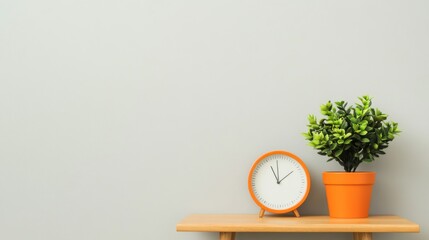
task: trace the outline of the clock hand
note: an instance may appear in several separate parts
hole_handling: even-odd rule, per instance
[[[280,183],[279,178],[279,171],[278,164],[278,160],[276,160],[277,170],[277,177],[278,175],[277,180],[278,185]]]
[[[272,166],[270,166],[273,173],[276,179],[276,181],[279,185],[279,180],[277,175],[276,175]]]
[[[291,172],[287,174],[284,178],[283,178],[277,183],[281,183],[281,181],[282,181],[292,173],[294,172],[292,170]]]

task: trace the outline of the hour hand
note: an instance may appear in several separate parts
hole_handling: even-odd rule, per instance
[[[278,183],[282,183],[280,182],[282,181],[292,173],[294,172],[292,171],[289,173],[279,181],[278,182]]]
[[[280,182],[279,179],[274,170],[272,166],[270,166],[273,173],[276,179],[276,181],[279,185]]]

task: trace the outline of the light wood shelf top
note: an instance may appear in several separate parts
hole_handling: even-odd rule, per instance
[[[261,218],[254,214],[193,214],[185,218],[176,225],[177,231],[202,232],[352,232],[356,233],[361,232],[419,232],[419,225],[406,219],[396,216],[371,216],[367,218],[351,219],[345,219],[331,218],[328,216],[303,216],[299,217],[276,215],[267,215]]]

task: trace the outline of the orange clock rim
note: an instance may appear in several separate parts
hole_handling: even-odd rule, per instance
[[[290,212],[295,210],[303,204],[307,197],[309,193],[311,184],[309,171],[308,170],[304,162],[299,157],[294,154],[293,153],[281,150],[274,150],[276,151],[271,151],[264,154],[257,159],[253,164],[250,170],[248,177],[248,189],[251,196],[254,201],[258,206],[266,211],[273,213],[278,213],[278,214]],[[307,178],[307,187],[306,192],[303,198],[298,203],[291,207],[286,209],[272,209],[262,204],[256,197],[253,191],[252,184],[251,185],[252,179],[252,175],[256,167],[259,163],[260,162],[269,156],[274,155],[276,154],[281,154],[286,155],[292,158],[298,162],[303,168]]]

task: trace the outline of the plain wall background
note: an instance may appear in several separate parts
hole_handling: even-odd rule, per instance
[[[427,214],[429,198],[427,189],[429,162],[427,158],[429,85],[429,1],[396,1],[284,1],[186,0],[182,1],[92,0],[87,1],[42,0],[38,1],[2,0],[0,4],[0,239],[58,240],[127,239],[218,239],[215,233],[176,233],[175,224],[190,213],[255,213],[259,211],[247,192],[247,174],[254,160],[269,150],[282,149],[294,152],[306,162],[312,178],[312,187],[309,197],[300,210],[303,215],[328,214],[321,177],[321,171],[342,169],[335,162],[329,163],[308,146],[300,134],[306,130],[308,113],[318,114],[320,105],[328,100],[346,100],[352,102],[365,93],[373,96],[374,106],[389,114],[390,119],[398,122],[403,133],[387,148],[387,154],[372,164],[363,164],[358,170],[374,170],[378,173],[373,195],[371,214],[396,214],[421,224],[421,234],[374,234],[378,240],[429,239]],[[262,239],[297,238],[297,234],[239,234],[237,239]],[[348,234],[314,234],[300,234],[299,239],[352,239]]]

